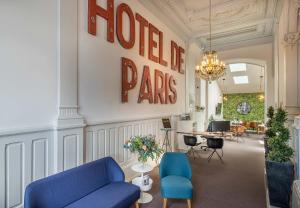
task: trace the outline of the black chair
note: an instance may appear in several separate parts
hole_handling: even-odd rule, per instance
[[[194,160],[195,158],[195,152],[197,153],[194,148],[194,147],[199,145],[202,143],[197,143],[197,138],[196,136],[192,136],[184,135],[184,139],[185,145],[190,146],[190,148],[187,153],[189,155],[191,152],[193,155]]]
[[[209,162],[212,157],[213,157],[214,153],[216,153],[221,161],[223,162],[223,159],[222,161],[223,154],[223,150],[224,140],[221,138],[207,138],[207,144],[208,148],[213,149],[213,152],[209,155],[208,160]],[[221,149],[222,153],[222,157],[221,157],[219,153],[218,154],[217,149]]]

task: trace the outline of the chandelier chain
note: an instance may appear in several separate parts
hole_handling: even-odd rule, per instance
[[[209,51],[204,52],[201,64],[196,66],[196,70],[195,73],[197,77],[206,80],[210,82],[218,79],[224,75],[226,70],[225,63],[219,60],[218,57],[217,52],[212,50],[212,0],[209,0]]]
[[[212,11],[212,0],[210,0],[210,4],[209,15],[209,24],[210,38],[209,39],[210,43],[209,47],[210,45],[210,53],[212,51],[211,46],[212,34],[211,36],[212,31],[211,26],[212,25],[211,22],[211,17],[212,13],[211,15]]]

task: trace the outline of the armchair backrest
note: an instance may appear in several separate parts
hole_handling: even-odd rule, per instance
[[[192,172],[191,168],[190,163],[187,157],[184,153],[174,152],[168,152],[164,154],[160,164],[160,178],[163,178],[170,175],[173,175],[185,177],[191,180],[192,176]]]
[[[25,192],[24,207],[25,208],[44,207],[42,208],[64,207],[69,204],[104,186],[114,181],[124,181],[124,173],[115,161],[111,157],[107,157],[102,159],[91,162],[80,166],[36,181],[28,185]]]
[[[189,146],[196,146],[197,142],[197,137],[196,136],[184,135],[184,143]]]

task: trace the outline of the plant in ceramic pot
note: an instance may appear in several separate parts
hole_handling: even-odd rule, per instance
[[[266,137],[264,139],[265,152],[265,156],[266,158],[268,154],[270,149],[268,143],[268,139],[273,137],[277,134],[276,133],[274,128],[271,128],[272,124],[274,121],[274,115],[275,111],[273,107],[271,105],[268,109],[267,115],[268,119],[268,120],[266,124],[267,129],[265,133]]]
[[[287,118],[287,113],[283,108],[278,108],[275,114],[272,122],[270,126],[271,137],[269,137],[268,141],[268,145],[270,149],[267,158],[266,164],[268,184],[270,203],[271,205],[284,208],[288,208],[290,200],[291,188],[294,176],[294,171],[293,164],[291,161],[293,154],[293,149],[289,146],[288,142],[290,138],[290,134],[289,130],[285,125]]]
[[[124,148],[129,149],[130,152],[138,154],[138,161],[144,164],[146,163],[149,158],[150,158],[157,161],[163,152],[163,149],[159,147],[159,146],[155,139],[155,136],[151,135],[146,135],[148,136],[134,136],[132,137],[125,143]]]

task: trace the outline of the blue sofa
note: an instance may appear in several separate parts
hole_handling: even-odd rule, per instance
[[[124,182],[125,178],[124,173],[118,164],[110,156],[102,159],[88,163],[72,169],[33,182],[27,186],[25,193],[24,208],[60,208],[64,207],[69,208],[127,208],[136,203],[136,207],[138,207],[137,201],[140,196],[140,190],[137,186]]]

